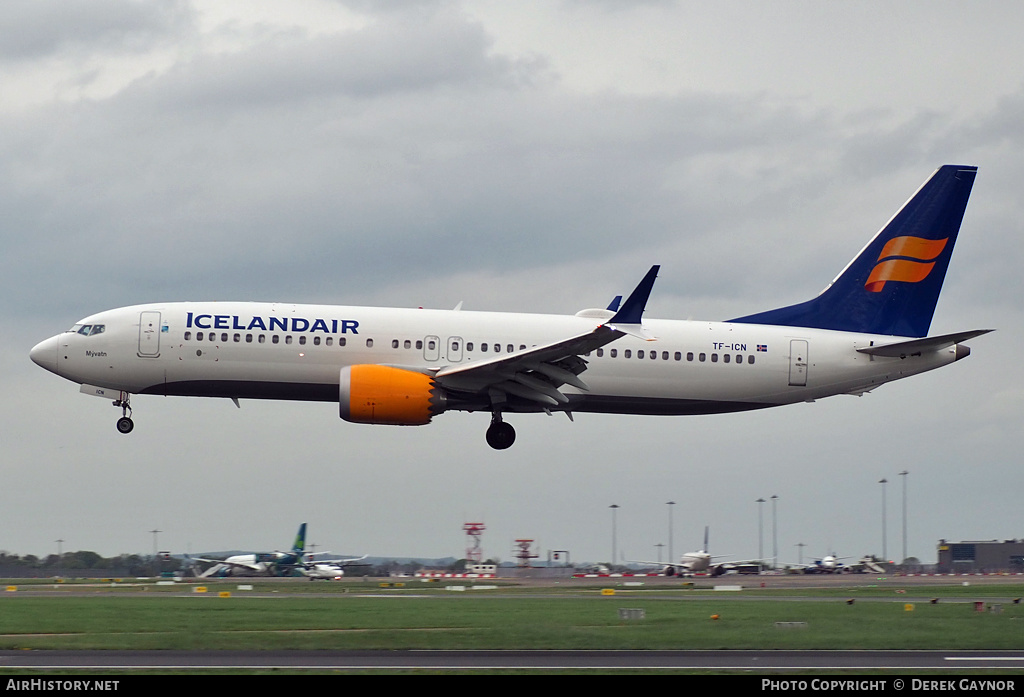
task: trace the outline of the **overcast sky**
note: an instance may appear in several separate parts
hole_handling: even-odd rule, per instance
[[[628,559],[657,559],[673,506],[675,555],[698,548],[709,525],[713,554],[758,555],[758,499],[776,495],[779,557],[855,556],[883,552],[882,490],[886,492],[888,557],[902,557],[902,485],[908,487],[908,554],[935,561],[937,540],[1024,538],[1022,450],[1024,303],[1020,182],[1024,181],[1024,5],[1002,2],[488,2],[9,0],[0,7],[0,278],[3,295],[0,550],[23,555],[89,548],[104,555],[152,551],[155,528],[160,548],[177,552],[285,548],[302,520],[320,549],[380,556],[463,556],[462,522],[483,521],[485,555],[510,559],[515,538],[535,538],[537,553],[566,549],[576,561],[611,557],[612,504],[617,504],[618,549]],[[28,361],[31,346],[102,309],[152,301],[255,300],[520,311],[570,314],[630,291],[651,264],[662,264],[647,316],[715,321],[805,300],[820,291],[935,169],[946,162],[980,167],[931,333],[997,328],[972,342],[970,359],[869,393],[745,414],[695,417],[512,415],[519,439],[510,451],[494,452],[483,442],[488,414],[447,413],[424,428],[377,427],[344,423],[330,404],[137,397],[131,436],[115,431],[116,410]],[[763,509],[765,555],[771,555],[772,509]]]

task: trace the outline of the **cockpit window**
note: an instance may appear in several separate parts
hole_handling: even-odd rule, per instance
[[[85,325],[75,324],[70,331],[85,336],[91,336],[100,334],[105,331],[105,325],[100,324],[96,325]]]

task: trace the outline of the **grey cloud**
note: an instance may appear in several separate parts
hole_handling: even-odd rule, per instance
[[[154,42],[162,40],[191,24],[193,16],[190,4],[181,0],[155,0],[148,2],[133,0],[6,0],[0,10],[0,60],[17,61],[37,60],[67,52],[86,54],[108,51],[131,52],[148,50]]]

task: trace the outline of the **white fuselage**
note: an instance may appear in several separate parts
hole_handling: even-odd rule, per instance
[[[447,367],[470,364],[587,332],[602,322],[594,317],[242,302],[183,302],[132,306],[103,312],[83,319],[76,327],[103,326],[101,333],[67,331],[35,346],[32,360],[63,377],[84,385],[129,393],[223,397],[338,401],[339,369],[358,364],[382,364],[428,373]],[[568,386],[561,388],[570,401],[555,410],[645,414],[694,414],[739,411],[806,401],[837,394],[860,394],[883,383],[943,366],[956,360],[956,346],[899,358],[859,354],[856,349],[893,342],[894,337],[792,327],[735,323],[644,319],[644,328],[655,340],[647,341],[627,335],[583,356],[588,365],[582,376],[590,391]],[[536,411],[541,408],[527,404],[510,410]]]

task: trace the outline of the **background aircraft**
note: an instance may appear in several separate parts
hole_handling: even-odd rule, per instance
[[[729,555],[721,555],[711,556],[708,551],[709,529],[706,525],[702,550],[684,553],[678,562],[670,562],[666,564],[661,562],[638,561],[633,563],[652,565],[662,565],[664,576],[691,576],[697,574],[707,574],[713,576],[723,575],[736,566],[755,563],[760,563],[760,560],[732,560],[715,563],[713,559]]]
[[[343,566],[366,558],[366,554],[360,558],[342,559],[312,560],[305,552],[305,544],[307,523],[303,522],[300,526],[291,550],[234,555],[222,560],[199,557],[192,558],[196,561],[213,564],[199,575],[203,577],[246,576],[279,576],[304,575],[313,578],[333,578],[343,575]]]

